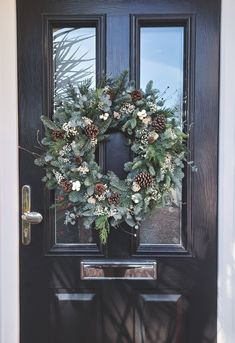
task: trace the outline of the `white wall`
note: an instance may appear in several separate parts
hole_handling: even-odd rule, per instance
[[[1,120],[0,125],[0,343],[19,343],[19,307],[18,284],[18,195],[17,126],[17,85],[16,62],[16,25],[15,0],[0,0],[0,116]],[[235,216],[235,121],[235,45],[234,41],[235,33],[235,0],[222,0],[222,29],[221,52],[221,96],[220,149],[219,222],[219,274],[218,287],[219,291],[218,312],[218,343],[235,343],[235,337]]]
[[[16,29],[15,0],[0,0],[0,120],[0,218],[0,343],[17,343],[19,339],[19,312],[18,281],[18,182],[17,175],[18,171],[17,154],[17,86],[16,63]]]
[[[220,157],[219,180],[219,261],[218,300],[218,341],[221,343],[235,343],[235,39],[235,0],[222,0],[222,21],[221,44],[221,82],[220,105]]]

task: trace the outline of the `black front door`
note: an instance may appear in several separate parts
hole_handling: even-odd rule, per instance
[[[89,0],[69,1],[39,1],[17,0],[18,24],[19,111],[20,159],[20,187],[28,184],[31,188],[32,209],[41,213],[44,219],[41,224],[32,226],[31,242],[24,238],[20,243],[21,343],[115,343],[193,343],[216,342],[217,294],[217,165],[220,8],[219,1],[186,0],[94,1]],[[174,196],[179,199],[174,206],[157,209],[143,224],[137,232],[132,232],[128,226],[120,230],[112,230],[106,247],[101,245],[95,233],[84,229],[81,224],[75,227],[64,225],[64,212],[49,207],[56,201],[56,195],[45,191],[41,179],[44,173],[33,163],[34,157],[29,151],[38,153],[41,130],[40,115],[52,115],[54,97],[60,95],[68,81],[77,82],[87,77],[92,77],[94,85],[105,73],[115,76],[125,69],[129,70],[130,78],[136,80],[138,86],[143,87],[150,78],[173,106],[177,105],[182,118],[191,132],[190,139],[191,156],[198,168],[197,174],[187,170],[182,186],[182,193]],[[125,177],[122,165],[131,158],[122,133],[114,133],[102,150],[99,161],[105,171],[112,170],[121,177]]]

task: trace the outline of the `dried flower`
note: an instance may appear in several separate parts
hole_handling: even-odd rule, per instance
[[[89,168],[85,165],[81,166],[77,169],[80,173],[81,173],[85,175],[86,174],[89,172]]]
[[[91,197],[88,198],[87,201],[89,204],[95,204],[96,203],[96,199],[95,198],[91,196]]]
[[[155,131],[151,131],[148,136],[148,142],[149,144],[153,144],[158,138],[159,136]]]
[[[92,124],[93,122],[90,118],[83,116],[82,119],[84,122],[85,126]]]
[[[141,188],[138,184],[137,182],[133,182],[132,189],[134,192],[138,192]]]
[[[114,118],[119,120],[121,118],[121,114],[118,112],[114,111],[113,114],[113,116]]]
[[[147,117],[147,115],[146,110],[143,109],[142,111],[138,111],[137,116],[138,116],[140,120],[142,120]]]
[[[145,125],[149,125],[151,122],[151,118],[152,117],[148,116],[144,118],[143,117],[142,121]]]

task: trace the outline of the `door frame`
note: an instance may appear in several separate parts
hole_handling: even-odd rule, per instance
[[[19,238],[18,221],[18,162],[17,143],[18,139],[17,128],[18,124],[17,83],[17,55],[16,32],[16,7],[15,0],[1,0],[0,7],[0,40],[7,49],[0,56],[0,112],[2,121],[0,127],[0,153],[1,159],[9,168],[0,168],[0,303],[0,342],[9,343],[19,343],[19,261],[18,242]],[[233,152],[235,148],[235,98],[233,89],[235,76],[234,62],[235,58],[235,46],[231,43],[235,34],[235,4],[234,0],[222,0],[221,51],[220,90],[220,119],[219,172],[219,188],[218,261],[218,343],[231,343],[235,341],[235,332],[233,325],[235,318],[235,297],[232,297],[232,291],[235,287],[235,177],[235,156]],[[6,101],[9,97],[10,101]]]

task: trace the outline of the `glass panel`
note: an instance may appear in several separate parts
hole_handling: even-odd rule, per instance
[[[66,90],[69,83],[76,84],[90,78],[92,79],[92,86],[95,87],[96,81],[96,28],[94,27],[79,28],[71,27],[67,27],[63,28],[53,28],[53,67],[54,89],[54,103],[63,98],[66,94]],[[93,239],[92,230],[86,230],[80,221],[74,225],[64,223],[66,209],[55,207],[55,229],[56,243],[65,244],[88,243],[93,243]],[[59,191],[56,191],[55,198],[56,200],[60,196]]]
[[[76,221],[75,225],[69,224],[71,223],[66,224],[64,223],[65,219],[65,215],[66,209],[64,208],[59,208],[55,207],[55,220],[56,240],[56,244],[68,244],[87,243],[91,243],[95,240],[93,238],[93,234],[92,230],[85,229],[83,225],[81,220]],[[60,197],[59,191],[56,191],[56,200],[57,202],[59,195]]]
[[[96,28],[92,27],[82,28],[68,28],[53,28],[53,63],[54,85],[54,92],[55,100],[64,96],[65,94],[68,83],[76,84],[76,83],[84,81],[85,79],[92,78],[92,85],[95,86],[96,82]]]
[[[140,85],[143,89],[149,80],[153,80],[155,87],[159,89],[163,97],[167,100],[166,107],[177,107],[177,114],[181,120],[181,127],[183,119],[183,89],[184,67],[184,27],[142,27],[140,30]],[[172,207],[166,206],[156,209],[142,224],[140,230],[140,244],[181,244],[181,207],[182,191],[180,190],[174,197],[174,203]]]

